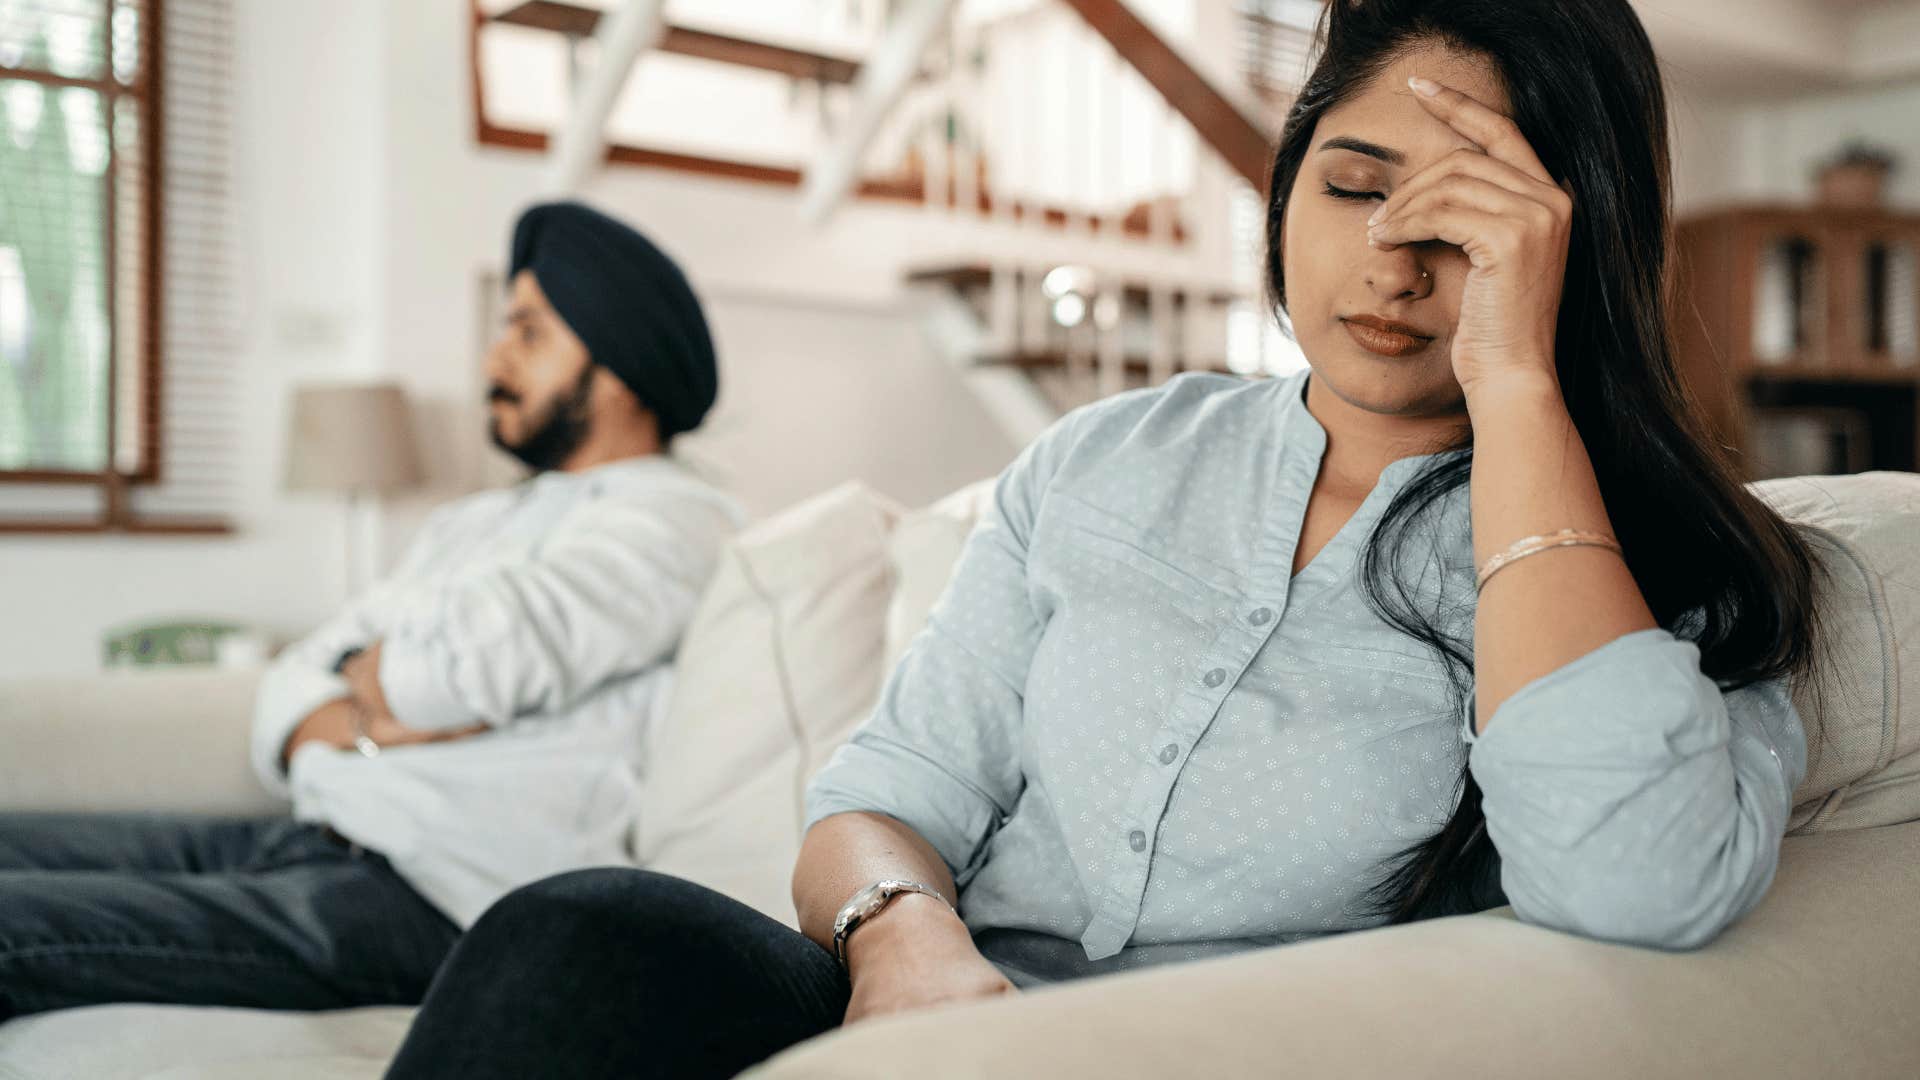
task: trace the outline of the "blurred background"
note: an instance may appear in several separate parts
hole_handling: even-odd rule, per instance
[[[498,323],[509,225],[529,201],[573,193],[636,224],[683,264],[707,308],[723,367],[720,405],[676,450],[763,516],[852,477],[913,508],[993,473],[1062,409],[1190,368],[1281,375],[1304,363],[1260,299],[1265,150],[1308,63],[1315,0],[69,0],[0,0],[0,676],[85,673],[106,664],[249,662],[333,611],[388,564],[434,504],[518,475],[487,440],[480,358]],[[1670,79],[1678,236],[1676,327],[1689,386],[1751,478],[1917,467],[1920,376],[1920,1],[1897,0],[1638,0]]]

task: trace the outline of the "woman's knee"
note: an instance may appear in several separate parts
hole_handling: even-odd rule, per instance
[[[641,939],[672,938],[694,924],[709,920],[717,895],[699,885],[672,876],[641,869],[607,867],[571,871],[540,880],[509,893],[487,910],[468,932],[468,939],[500,939],[508,946],[537,942],[545,948],[607,944],[630,947]]]

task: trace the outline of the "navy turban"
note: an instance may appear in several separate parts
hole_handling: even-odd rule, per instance
[[[558,202],[533,206],[518,219],[511,245],[509,278],[529,268],[550,303],[585,346],[592,361],[614,372],[658,419],[662,440],[697,427],[716,399],[718,382],[715,355],[701,306],[677,264],[630,226],[576,202]]]

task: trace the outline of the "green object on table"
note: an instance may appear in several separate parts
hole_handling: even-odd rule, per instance
[[[236,623],[212,621],[185,621],[123,628],[108,632],[105,641],[105,666],[154,666],[211,665],[217,662],[221,639],[245,632],[245,627]]]

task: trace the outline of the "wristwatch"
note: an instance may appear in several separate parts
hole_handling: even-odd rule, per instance
[[[847,941],[854,929],[880,912],[895,896],[908,892],[917,892],[939,899],[952,910],[952,904],[937,890],[921,883],[898,879],[887,879],[874,883],[855,894],[839,912],[835,918],[833,940],[835,955],[844,968],[848,966]]]

